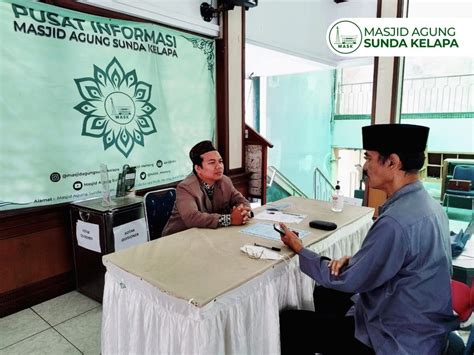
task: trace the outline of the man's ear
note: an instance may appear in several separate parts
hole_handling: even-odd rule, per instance
[[[390,154],[389,159],[388,157],[389,166],[394,167],[395,167],[399,166],[401,162],[399,156],[396,154]]]

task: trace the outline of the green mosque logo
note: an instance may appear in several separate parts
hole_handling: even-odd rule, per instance
[[[336,54],[340,54],[344,55],[349,54],[355,52],[359,48],[362,43],[362,32],[358,25],[351,21],[346,20],[337,21],[328,31],[327,36],[327,41],[329,46]]]
[[[127,158],[136,144],[145,146],[144,136],[156,133],[157,131],[151,115],[156,109],[150,102],[152,86],[144,81],[138,81],[136,71],[132,70],[126,73],[118,60],[114,57],[104,70],[95,65],[93,77],[87,77],[74,79],[79,92],[84,101],[73,108],[85,116],[83,122],[82,135],[90,137],[102,139],[104,150],[114,146]]]

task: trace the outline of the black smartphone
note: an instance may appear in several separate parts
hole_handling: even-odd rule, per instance
[[[123,174],[123,185],[124,183],[123,189],[125,194],[131,191],[135,184],[136,172],[136,167],[131,167],[127,165],[128,166],[124,166],[122,174]]]
[[[281,227],[275,224],[273,224],[273,226],[274,230],[278,232],[281,236],[285,235],[285,232],[280,228]]]
[[[313,228],[315,228],[329,231],[337,229],[337,225],[335,223],[326,221],[318,220],[314,220],[309,222],[309,226]]]

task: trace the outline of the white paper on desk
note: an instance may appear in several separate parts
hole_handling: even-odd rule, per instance
[[[473,268],[474,266],[474,238],[472,235],[469,240],[467,242],[462,253],[456,258],[456,260],[467,259],[472,259],[473,261]]]
[[[120,225],[113,228],[114,239],[114,243],[115,251],[123,250],[123,249],[143,243],[147,242],[147,233],[145,217],[137,220]]]
[[[78,245],[86,249],[90,250],[101,253],[100,238],[99,225],[78,220],[76,226],[76,236]]]
[[[281,211],[271,211],[265,210],[253,216],[255,219],[275,221],[278,222],[286,223],[295,224],[299,223],[307,217],[306,215],[286,213]]]
[[[281,256],[277,251],[270,250],[266,248],[247,244],[240,248],[241,251],[249,256],[250,258],[257,259],[279,260],[283,258],[282,254]]]
[[[260,223],[257,223],[249,225],[249,226],[239,231],[242,233],[255,236],[262,237],[269,240],[280,241],[280,234],[273,229],[273,225],[271,224]],[[294,231],[298,232],[300,239],[304,238],[306,235],[310,234],[310,232],[303,230],[291,229]]]

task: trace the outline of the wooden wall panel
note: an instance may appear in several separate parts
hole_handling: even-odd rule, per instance
[[[234,186],[244,197],[249,198],[249,191],[248,187],[249,183],[249,179],[250,173],[242,172],[243,173],[235,174],[230,174],[229,176],[231,179]]]
[[[379,207],[386,201],[387,197],[386,193],[382,191],[377,189],[370,188],[365,190],[368,191],[368,196],[366,196],[367,205],[368,207],[372,207],[375,209],[374,214],[374,218],[379,216]]]
[[[72,259],[72,248],[69,233],[63,228],[60,227],[51,229],[41,230],[19,237],[0,240],[0,273],[3,277],[0,286],[0,293],[10,291],[28,284],[40,281],[63,273],[72,270],[73,266]]]
[[[24,210],[1,212],[0,217],[0,316],[25,308],[49,298],[57,296],[73,289],[74,285],[72,246],[69,217],[69,208],[66,204],[52,207]]]

